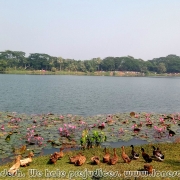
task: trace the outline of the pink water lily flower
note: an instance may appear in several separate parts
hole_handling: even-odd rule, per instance
[[[76,128],[77,127],[71,124],[64,124],[64,127],[60,127],[59,130],[60,135],[63,137],[67,137],[71,135],[71,134],[75,132]]]
[[[149,122],[150,121],[150,117],[146,117],[146,121]]]
[[[135,116],[135,118],[139,118],[140,115],[139,114],[135,114],[134,118]]]
[[[151,114],[148,113],[144,116],[149,117],[150,117]]]
[[[166,127],[165,126],[161,127],[154,126],[154,129],[158,132],[160,133],[165,131],[166,129]]]
[[[175,125],[177,123],[174,117],[174,115],[172,118],[172,121]]]
[[[85,124],[87,123],[81,120],[78,122],[83,125],[84,124]]]
[[[137,124],[134,124],[131,128],[133,129],[137,127]]]
[[[160,119],[159,117],[160,123],[164,123],[164,121],[165,123],[164,118],[160,117]]]
[[[59,118],[62,119],[65,117],[61,115]]]
[[[5,129],[3,124],[1,127],[2,132],[3,131],[5,130]]]
[[[124,129],[122,128],[120,128],[119,131],[120,134],[124,132]]]

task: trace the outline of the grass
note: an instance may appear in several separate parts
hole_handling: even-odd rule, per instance
[[[140,152],[140,158],[136,160],[132,160],[129,164],[123,162],[121,155],[121,148],[117,148],[117,153],[119,157],[119,162],[115,165],[110,165],[102,163],[102,162],[98,165],[91,165],[90,158],[94,155],[98,155],[102,161],[103,154],[103,148],[97,148],[86,150],[73,151],[69,150],[64,152],[65,156],[60,160],[58,160],[56,164],[48,164],[49,155],[37,157],[33,158],[33,162],[29,166],[25,167],[20,167],[20,172],[24,173],[26,177],[21,177],[17,178],[17,177],[12,178],[6,177],[1,177],[2,173],[4,169],[8,170],[12,165],[14,163],[10,163],[0,166],[0,179],[6,180],[11,179],[19,179],[17,180],[23,179],[27,180],[34,179],[36,180],[41,179],[68,179],[68,175],[74,175],[73,173],[75,172],[77,177],[72,177],[71,179],[79,180],[79,179],[93,179],[89,176],[86,178],[85,173],[88,171],[96,172],[99,171],[99,173],[106,172],[112,173],[107,175],[107,177],[97,178],[93,178],[103,180],[116,179],[134,179],[138,180],[145,179],[153,179],[157,180],[162,179],[166,180],[171,179],[180,179],[180,155],[179,151],[180,147],[180,143],[162,143],[154,145],[159,147],[165,155],[165,159],[163,162],[153,161],[151,164],[156,172],[158,171],[162,172],[163,170],[164,172],[173,171],[171,172],[179,171],[179,177],[158,177],[154,174],[155,177],[133,177],[135,176],[129,177],[124,177],[124,171],[141,171],[146,163],[145,162],[141,155],[141,146],[135,146],[135,151]],[[81,166],[75,166],[69,163],[68,155],[72,156],[79,152],[83,152],[87,159],[85,163]],[[35,176],[37,177],[30,177],[30,169],[34,169],[38,171],[43,173],[42,177],[38,177],[38,172]],[[152,155],[152,144],[148,144],[142,146],[149,155]],[[126,152],[129,156],[131,153],[131,147],[125,147]],[[121,177],[109,177],[115,173],[116,173],[121,174]],[[61,172],[67,173],[65,177],[59,177]],[[113,151],[112,148],[107,148],[112,155]],[[54,174],[58,172],[60,174]],[[58,177],[52,177],[56,175]]]
[[[60,71],[56,70],[55,72],[51,71],[45,71],[45,72],[41,70],[33,70],[15,69],[11,69],[1,72],[0,73],[11,74],[25,74],[42,75],[80,75],[97,76],[113,76],[136,77],[141,76],[139,77],[146,76],[156,76],[160,77],[160,76],[164,77],[169,76],[180,76],[180,74],[178,73],[168,73],[170,74],[165,73],[161,74],[157,74],[153,72],[149,72],[144,74],[144,73],[137,72],[137,73],[130,71],[123,71],[125,72],[117,71],[101,71],[89,72],[71,71]]]
[[[3,73],[10,74],[25,74],[40,75],[85,75],[87,74],[83,72],[69,71],[58,71],[54,72],[50,71],[45,71],[45,72],[38,70],[8,70],[10,71],[6,71]]]

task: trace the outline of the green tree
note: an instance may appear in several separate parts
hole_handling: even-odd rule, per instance
[[[102,62],[102,60],[99,56],[98,58],[94,58],[90,61],[94,62],[92,64],[93,69],[96,71],[96,70],[99,71],[100,70],[100,66]]]
[[[54,63],[53,57],[50,56],[46,54],[34,53],[32,53],[28,58],[28,60],[30,64],[31,67],[36,70],[40,70],[42,69],[47,70],[51,70],[51,69],[53,66],[53,61]]]
[[[139,66],[140,62],[140,61],[133,58],[134,57],[129,56],[127,57],[123,57],[121,60],[121,62],[119,66],[119,70],[126,71],[140,71],[140,64]]]
[[[87,71],[92,72],[96,71],[96,62],[95,64],[94,60],[85,60],[84,63],[85,66]]]
[[[63,58],[62,57],[58,57],[57,60],[57,61],[59,64],[59,70],[60,72],[62,68]]]
[[[0,59],[0,72],[2,72],[6,70],[7,65],[7,61],[2,59]]]
[[[106,71],[115,71],[115,62],[113,57],[108,57],[104,59],[103,60],[101,64],[103,70]]]
[[[26,62],[25,53],[21,51],[15,51],[5,50],[7,51],[0,52],[0,59],[2,59],[6,60],[7,64],[8,67],[16,69],[17,68],[19,68],[24,66]]]
[[[164,63],[159,63],[159,65],[157,67],[157,71],[159,74],[164,73],[166,72],[166,68]]]
[[[82,72],[86,72],[87,71],[85,66],[84,61],[80,61],[80,59],[77,64],[77,70]]]

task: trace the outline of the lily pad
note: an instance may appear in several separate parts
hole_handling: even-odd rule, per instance
[[[131,117],[135,117],[135,112],[131,112],[130,115]]]
[[[3,153],[5,154],[0,154],[0,159],[3,159],[9,157],[9,154]]]

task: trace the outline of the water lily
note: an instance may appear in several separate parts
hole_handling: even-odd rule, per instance
[[[36,140],[38,145],[42,145],[43,143],[44,138],[40,136],[35,137]]]
[[[59,118],[62,119],[65,117],[61,115]]]
[[[155,126],[154,127],[154,128],[158,136],[157,135],[158,138],[162,137],[163,133],[165,133],[166,129],[166,126],[159,127]]]
[[[87,123],[81,120],[78,122],[82,125],[86,124]]]
[[[173,124],[176,124],[177,123],[173,114],[172,119]]]
[[[100,123],[98,124],[98,128],[102,130],[103,129],[105,128],[105,122]]]
[[[146,121],[149,122],[151,120],[150,117],[146,117]]]
[[[141,116],[139,114],[134,114],[136,115],[133,117],[138,118]]]
[[[5,130],[5,129],[3,124],[1,127],[2,132],[3,131]]]
[[[122,128],[120,128],[118,132],[120,133],[118,134],[120,134],[124,133],[124,129]]]
[[[163,117],[160,117],[159,119],[161,124],[162,123],[163,124],[165,122]]]
[[[76,126],[75,126],[71,124],[64,124],[64,127],[60,127],[59,130],[60,135],[63,137],[69,137],[72,133],[73,135],[76,129]]]
[[[157,132],[161,132],[160,133],[165,131],[166,129],[166,127],[165,126],[161,127],[154,126],[154,128]]]
[[[131,127],[135,133],[139,132],[141,129],[137,124],[135,124]]]
[[[147,113],[145,114],[146,118],[151,116],[151,114],[149,113]]]
[[[138,126],[136,125],[138,124],[132,124],[134,125],[130,128],[133,129]]]

